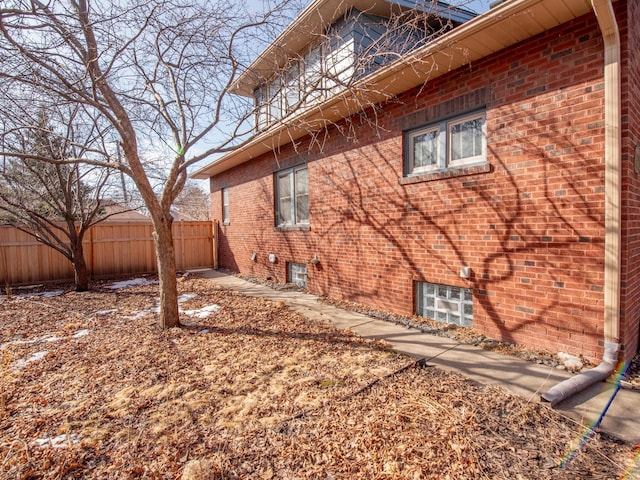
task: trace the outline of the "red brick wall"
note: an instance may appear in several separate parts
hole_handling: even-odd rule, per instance
[[[638,95],[640,91],[640,32],[637,27],[640,23],[640,5],[636,2],[628,2],[625,9],[617,8],[617,16],[620,26],[622,41],[622,59],[624,67],[622,71],[622,113],[623,119],[622,142],[622,174],[623,182],[622,205],[623,231],[622,276],[623,294],[621,300],[621,330],[625,347],[625,357],[629,361],[638,350],[640,315],[640,178],[634,167],[634,147],[640,143],[640,99]],[[635,29],[629,30],[628,26],[635,26]]]
[[[426,281],[474,289],[474,326],[489,336],[511,342],[598,358],[602,354],[604,201],[603,44],[593,15],[589,15],[474,64],[429,82],[391,102],[377,112],[375,123],[360,115],[294,148],[290,146],[212,178],[212,216],[221,218],[220,187],[230,188],[230,225],[220,227],[220,267],[256,277],[285,282],[287,261],[306,263],[317,253],[319,265],[308,265],[308,287],[312,292],[363,303],[401,314],[414,313],[414,281]],[[472,170],[463,175],[418,182],[403,180],[403,130],[482,106],[486,106],[489,171]],[[273,171],[301,163],[308,163],[310,190],[310,229],[282,232],[274,228]],[[637,348],[637,320],[624,324],[626,348]],[[626,303],[637,319],[638,285],[634,282],[634,300]],[[468,281],[458,276],[461,265],[471,266],[472,276]],[[638,250],[640,238],[637,233],[627,248]],[[267,261],[269,252],[277,254],[277,263]],[[257,262],[251,261],[252,252],[257,252]]]

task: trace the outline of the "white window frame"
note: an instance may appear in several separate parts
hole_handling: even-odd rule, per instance
[[[287,115],[294,111],[299,105],[301,97],[301,82],[302,80],[300,71],[301,69],[300,63],[296,61],[287,69],[283,89],[284,114]]]
[[[408,150],[409,172],[415,174],[438,170],[441,168],[440,162],[441,152],[442,151],[440,129],[438,124],[409,133],[407,137],[409,144]],[[416,138],[431,132],[437,132],[438,134],[436,139],[437,147],[437,158],[438,160],[435,165],[427,165],[415,166],[415,152],[414,143]]]
[[[486,123],[485,112],[480,113],[476,113],[453,119],[447,122],[447,129],[446,133],[447,141],[447,161],[449,166],[455,167],[486,162]],[[452,160],[452,128],[457,125],[478,119],[482,119],[481,142],[481,154],[467,157],[456,160]]]
[[[222,218],[223,224],[228,225],[230,222],[230,210],[229,195],[229,191],[226,187],[221,189],[222,207]]]
[[[323,52],[322,43],[309,50],[304,56],[303,66],[301,74],[302,80],[302,90],[304,98],[306,104],[314,103],[324,97],[323,87],[322,83],[323,79]]]
[[[256,114],[255,121],[256,130],[260,131],[268,127],[270,123],[269,120],[269,113],[268,90],[267,85],[262,85],[255,90],[254,94]]]
[[[415,175],[461,167],[486,163],[487,159],[486,120],[486,111],[482,110],[448,119],[409,131],[405,133],[405,155],[406,175]],[[482,120],[481,152],[479,155],[453,160],[451,153],[451,131],[454,126],[477,119]],[[438,131],[437,146],[438,144],[438,160],[435,165],[419,166],[415,167],[414,154],[414,143],[417,138],[426,133]]]
[[[267,123],[272,124],[282,119],[284,115],[285,102],[283,100],[283,90],[282,77],[276,76],[268,85],[268,96],[269,114],[268,116],[269,122]]]
[[[300,226],[305,226],[309,225],[309,216],[307,213],[307,218],[298,218],[298,211],[297,206],[299,195],[297,191],[297,173],[304,170],[307,174],[307,183],[306,187],[307,207],[309,204],[309,193],[308,170],[307,165],[302,165],[277,172],[275,173],[275,219],[277,227]],[[289,215],[290,221],[282,221],[282,216],[280,210],[281,197],[279,185],[280,179],[286,177],[289,179],[289,194],[290,210]]]
[[[356,61],[355,54],[354,40],[351,36],[346,42],[344,38],[339,37],[335,38],[331,38],[325,45],[323,57],[323,80],[324,88],[328,95],[334,95],[345,88],[351,81],[354,75],[355,61]]]

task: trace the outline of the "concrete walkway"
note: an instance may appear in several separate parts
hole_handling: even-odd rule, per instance
[[[248,296],[265,298],[275,301],[283,301],[292,309],[310,318],[328,322],[340,329],[349,329],[364,338],[385,339],[397,351],[405,353],[415,358],[425,358],[427,362],[443,369],[458,372],[469,378],[482,383],[499,385],[511,392],[532,401],[540,401],[539,396],[552,386],[572,375],[568,372],[547,366],[534,364],[520,359],[490,352],[474,346],[461,344],[452,339],[422,333],[417,330],[324,304],[314,295],[293,291],[279,291],[243,280],[237,277],[213,270],[197,272],[221,286],[238,291]],[[640,444],[640,392],[621,389],[609,409],[599,429],[627,441]],[[556,409],[580,422],[590,425],[597,421],[610,399],[615,387],[607,383],[599,383],[557,405]]]

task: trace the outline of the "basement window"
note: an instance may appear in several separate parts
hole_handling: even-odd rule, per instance
[[[459,326],[471,326],[473,323],[473,297],[472,290],[466,288],[436,284],[427,282],[416,282],[416,314],[422,316],[430,318],[434,320]]]
[[[307,284],[307,269],[306,264],[300,263],[288,263],[288,282],[295,284],[300,287],[306,288]]]

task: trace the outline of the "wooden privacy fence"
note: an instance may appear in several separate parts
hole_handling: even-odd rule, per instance
[[[157,272],[155,251],[152,238],[153,226],[149,223],[105,222],[94,226],[86,233],[83,244],[85,257],[90,276],[94,278]],[[10,226],[0,226],[0,280],[3,286],[72,279],[74,275],[71,263],[62,255],[53,249],[36,241],[33,237]],[[217,227],[215,221],[173,222],[173,233],[177,270],[213,267],[217,269]]]

